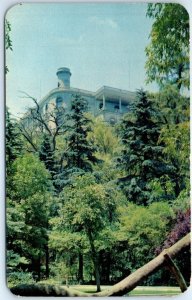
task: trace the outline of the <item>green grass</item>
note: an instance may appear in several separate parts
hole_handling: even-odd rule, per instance
[[[151,295],[156,296],[154,295],[161,296],[176,295],[177,295],[181,292],[180,291],[176,291],[166,290],[167,291],[153,290],[154,291],[149,290],[141,291],[134,290],[129,293],[130,296],[146,296]]]
[[[181,293],[181,292],[179,287],[155,286],[139,286],[137,287],[129,293],[126,295],[133,296],[166,296],[177,295]],[[81,292],[92,294],[92,293],[96,293],[96,286],[94,285],[70,285],[69,283],[69,288],[74,289]],[[60,285],[60,283],[55,281],[56,280],[45,280],[40,283],[49,284],[56,284]],[[109,289],[113,286],[103,286],[102,284],[101,289],[101,291],[108,289]],[[66,285],[61,285],[64,286]]]
[[[153,296],[157,295],[158,296],[162,296],[177,295],[181,293],[180,289],[177,287],[164,287],[166,286],[158,287],[147,287],[139,286],[129,293],[126,295],[133,296]],[[70,288],[77,290],[81,292],[90,293],[96,293],[96,286],[90,285],[81,285],[83,286],[77,285],[73,285],[75,286],[70,286]],[[103,291],[103,290],[111,288],[111,286],[101,286],[101,290]]]

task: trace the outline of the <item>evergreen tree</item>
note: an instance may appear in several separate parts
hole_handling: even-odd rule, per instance
[[[52,180],[54,176],[56,171],[55,168],[54,153],[51,147],[50,138],[48,135],[44,135],[43,138],[43,139],[39,153],[39,156],[40,160],[44,162],[46,168],[50,173]]]
[[[17,127],[17,123],[13,121],[9,112],[7,108],[6,109],[6,194],[9,198],[13,190],[13,178],[14,172],[13,163],[17,157],[19,157],[22,152],[22,147],[23,147],[19,131]]]
[[[70,113],[67,116],[67,121],[65,126],[66,132],[67,130],[66,136],[66,140],[68,148],[66,154],[66,165],[65,169],[68,180],[73,173],[83,174],[88,171],[92,171],[92,163],[98,162],[93,153],[97,150],[93,145],[87,138],[89,132],[91,132],[91,122],[89,118],[85,114],[87,110],[87,102],[80,96],[76,95],[72,100]]]
[[[158,123],[155,119],[157,113],[154,109],[151,101],[147,97],[146,93],[142,90],[139,90],[137,94],[138,100],[135,105],[135,109],[133,114],[127,114],[123,119],[121,123],[121,129],[120,133],[122,140],[123,147],[122,153],[118,160],[118,164],[122,170],[126,171],[126,176],[120,179],[120,184],[127,197],[127,199],[136,203],[146,205],[150,202],[151,189],[149,183],[155,178],[159,178],[170,171],[170,167],[163,162],[163,146],[157,143],[160,133],[160,129]]]
[[[6,109],[6,156],[7,174],[8,172],[9,174],[10,168],[14,160],[20,155],[22,148],[22,143],[20,138],[20,134],[17,128],[17,124],[11,118],[10,112],[9,112],[7,108]]]

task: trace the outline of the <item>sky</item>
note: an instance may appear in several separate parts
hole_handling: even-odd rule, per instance
[[[6,102],[11,112],[15,116],[20,117],[32,103],[30,99],[23,98],[22,92],[25,92],[39,100],[43,97],[52,89],[57,87],[57,79],[56,72],[59,67],[66,67],[70,68],[72,74],[71,79],[71,86],[91,91],[95,91],[104,85],[132,91],[141,88],[149,90],[154,89],[154,85],[146,86],[145,65],[146,59],[145,52],[145,48],[149,43],[149,38],[152,22],[146,15],[147,4],[143,3],[51,3],[27,3],[14,6],[8,11],[6,17],[11,25],[11,32],[10,36],[12,41],[13,51],[8,50],[6,54],[6,61],[9,71],[6,77]]]

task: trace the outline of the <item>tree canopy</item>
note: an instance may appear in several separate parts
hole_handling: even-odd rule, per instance
[[[179,89],[183,86],[189,88],[189,16],[187,10],[182,5],[173,3],[163,4],[158,3],[152,4],[152,3],[148,5],[147,17],[154,19],[154,21],[150,35],[150,44],[146,48],[146,52],[147,58],[146,65],[147,81],[149,82],[156,81],[158,84],[163,85],[168,82],[176,85]]]

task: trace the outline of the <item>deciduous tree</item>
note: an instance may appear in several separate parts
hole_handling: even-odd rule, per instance
[[[179,89],[182,87],[189,87],[189,16],[187,10],[182,5],[174,3],[168,3],[162,4],[158,3],[152,4],[152,3],[148,5],[147,17],[154,19],[150,35],[151,42],[146,48],[146,52],[147,58],[146,67],[148,82],[156,81],[158,84],[163,85],[169,82],[175,84]]]

